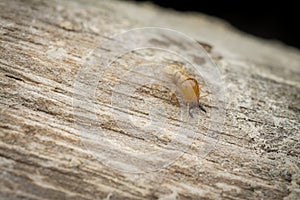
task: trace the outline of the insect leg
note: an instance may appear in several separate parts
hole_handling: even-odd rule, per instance
[[[192,108],[188,103],[188,111],[191,118],[193,118],[193,116],[191,112],[191,108]]]
[[[205,93],[205,94],[199,97],[199,98],[203,98],[209,95],[209,93]]]
[[[199,108],[204,112],[206,113],[207,112],[203,106],[199,104]]]

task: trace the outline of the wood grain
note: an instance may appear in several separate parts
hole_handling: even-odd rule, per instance
[[[300,195],[300,164],[299,160],[300,150],[300,52],[279,42],[262,40],[239,32],[223,21],[196,13],[180,13],[159,8],[149,4],[136,4],[119,1],[9,1],[0,1],[0,67],[1,83],[0,117],[0,199],[297,199]],[[224,104],[215,104],[214,93],[201,100],[208,111],[207,115],[195,110],[196,119],[181,118],[179,101],[169,96],[170,89],[156,84],[141,84],[150,76],[144,71],[131,71],[130,65],[157,62],[165,64],[183,61],[164,52],[149,50],[137,50],[124,55],[101,74],[92,74],[86,79],[79,79],[87,59],[95,49],[114,52],[120,50],[113,46],[108,50],[103,44],[117,34],[129,29],[158,26],[182,32],[209,48],[208,55],[219,68],[224,90]],[[128,120],[133,118],[142,125],[150,120],[157,122],[148,129],[131,127]],[[184,42],[166,38],[162,41],[152,40],[152,44],[175,45],[185,45]],[[118,93],[116,85],[138,88],[133,94]],[[211,113],[219,110],[224,110],[224,121],[213,121]],[[150,105],[154,108],[163,107],[155,118],[150,118],[149,109]],[[82,81],[88,89],[80,91],[74,84]],[[92,98],[86,96],[93,83],[95,88]],[[122,100],[129,100],[129,112],[122,106]],[[134,78],[126,79],[121,75],[131,72]],[[191,68],[187,68],[188,73],[200,79]],[[207,82],[201,88],[209,92],[210,88]],[[199,63],[206,61],[201,56],[194,60]],[[92,82],[94,75],[99,82]],[[118,120],[120,115],[128,117]],[[143,173],[131,173],[136,170]]]

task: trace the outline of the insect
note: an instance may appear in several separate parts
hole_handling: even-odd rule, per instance
[[[207,94],[206,94],[200,97],[200,91],[198,83],[195,79],[190,77],[184,70],[183,68],[178,66],[179,65],[169,65],[171,66],[167,66],[164,70],[164,72],[171,81],[176,87],[176,89],[179,94],[188,107],[189,115],[192,117],[191,109],[195,107],[199,107],[202,111],[206,113],[206,111],[204,107],[200,104],[199,99],[203,97],[209,95]]]

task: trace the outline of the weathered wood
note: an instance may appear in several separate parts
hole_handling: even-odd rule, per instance
[[[136,5],[132,3],[115,1],[6,1],[0,2],[0,26],[1,122],[0,131],[0,199],[222,199],[299,199],[300,195],[300,136],[300,51],[276,42],[258,39],[237,31],[223,21],[195,13],[179,13],[145,4]],[[111,52],[120,52],[121,47],[105,45],[113,43],[114,35],[128,29],[155,26],[173,29],[187,35],[200,43],[219,67],[224,93],[224,102],[218,101],[217,94],[206,80],[202,86],[203,90],[212,93],[200,100],[208,110],[207,114],[193,110],[195,117],[187,121],[180,117],[179,103],[168,95],[171,90],[158,84],[141,84],[150,77],[145,71],[132,70],[132,66],[139,64],[184,62],[177,56],[151,49],[137,50],[121,56],[108,68],[95,68],[96,72],[83,70],[90,66],[86,58],[93,57],[91,52],[101,52],[99,62],[103,62],[103,56]],[[144,102],[148,99],[153,108],[163,108],[163,112],[154,113],[152,129],[146,130],[129,127],[131,116],[142,125],[150,120],[149,105]],[[165,40],[151,39],[149,45],[181,46],[189,53],[191,45],[165,36]],[[134,94],[127,94],[125,89],[116,90],[117,86],[138,87]],[[207,64],[208,60],[203,55],[195,57],[195,63]],[[119,105],[129,98],[129,112]],[[192,67],[187,69],[188,73],[201,80]],[[129,43],[138,39],[144,40],[146,36],[142,34],[132,38]],[[129,72],[133,78],[127,79],[123,75]],[[213,112],[225,118],[213,118]],[[117,120],[122,114],[128,117]],[[176,127],[180,129],[174,137]],[[81,78],[91,72],[86,78]],[[95,90],[91,89],[94,83]]]

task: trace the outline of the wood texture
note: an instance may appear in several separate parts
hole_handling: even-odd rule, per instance
[[[149,4],[136,4],[118,1],[7,1],[0,1],[0,71],[1,79],[0,122],[0,199],[299,199],[300,193],[300,52],[279,42],[262,40],[239,32],[223,21],[210,17],[193,13],[180,13],[155,7]],[[158,53],[151,50],[137,50],[125,55],[104,72],[96,84],[94,99],[79,98],[85,91],[75,86],[83,81],[89,89],[89,79],[79,79],[87,59],[96,48],[105,52],[115,52],[119,50],[115,46],[105,50],[103,44],[114,35],[129,29],[147,27],[162,27],[179,31],[200,42],[220,69],[224,92],[224,104],[214,105],[214,93],[201,100],[207,109],[209,114],[193,111],[197,117],[188,121],[180,119],[178,101],[169,97],[170,90],[155,84],[141,85],[132,97],[122,94],[127,98],[132,98],[129,105],[132,110],[124,115],[134,116],[142,124],[149,120],[149,109],[142,99],[148,99],[151,104],[158,107],[162,105],[167,111],[158,116],[157,121],[164,120],[164,131],[178,127],[187,137],[177,136],[172,147],[179,148],[177,154],[156,154],[145,158],[146,153],[155,149],[165,153],[170,152],[168,144],[173,137],[162,132],[154,133],[150,130],[130,129],[126,120],[116,122],[116,116],[125,111],[116,107],[122,100],[113,89],[119,82],[121,75],[131,70],[127,67],[135,63],[160,62],[164,64],[177,61],[174,57],[168,58],[166,53]],[[134,87],[147,78],[147,74],[133,71],[134,78],[121,84]],[[210,114],[224,109],[224,121],[210,122]],[[180,41],[174,41],[169,38],[167,45],[185,45]],[[91,127],[101,130],[100,138],[94,130],[90,131]],[[146,173],[132,173],[131,168],[141,172],[144,168]],[[86,110],[78,110],[73,104],[82,106]],[[201,88],[209,92],[209,83]],[[197,133],[194,138],[189,137],[188,132]],[[199,117],[201,126],[194,126]],[[162,130],[154,124],[154,130]],[[203,57],[198,57],[198,62],[202,62]],[[186,69],[192,75],[193,69]],[[96,140],[90,140],[94,133]],[[116,111],[116,115],[111,115],[112,110]],[[112,102],[111,98],[112,94],[116,95]],[[144,35],[136,36],[143,39]],[[155,160],[157,165],[151,165]],[[152,39],[153,44],[158,42]]]

